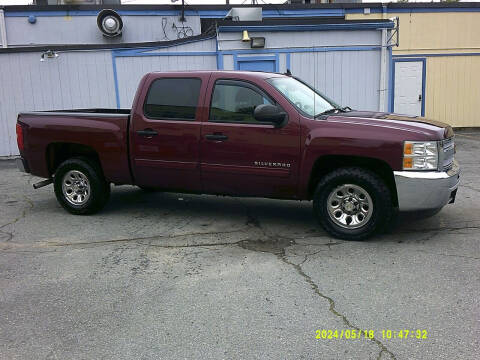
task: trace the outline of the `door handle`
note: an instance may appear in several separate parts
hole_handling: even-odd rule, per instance
[[[150,137],[158,135],[158,132],[152,129],[148,128],[143,130],[139,130],[138,129],[137,134],[141,136]]]
[[[228,140],[228,136],[227,136],[223,134],[208,134],[204,137],[208,140],[219,141],[223,141]]]

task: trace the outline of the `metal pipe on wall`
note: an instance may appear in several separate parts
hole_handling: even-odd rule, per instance
[[[387,73],[387,53],[388,55],[387,46],[387,29],[382,29],[381,49],[380,72],[379,97],[379,111],[385,112],[388,110],[386,105],[387,105],[388,84],[387,81],[388,78]],[[384,4],[382,7],[382,19],[387,19],[387,8]]]

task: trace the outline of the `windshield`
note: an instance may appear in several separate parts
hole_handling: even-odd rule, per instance
[[[338,106],[317,91],[311,88],[305,84],[292,77],[278,77],[267,79],[267,81],[275,87],[279,91],[301,112],[312,117],[317,116],[324,112],[332,111],[338,108]]]

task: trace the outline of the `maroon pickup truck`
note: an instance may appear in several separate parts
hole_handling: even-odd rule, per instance
[[[362,240],[387,227],[396,211],[437,210],[454,201],[459,181],[460,170],[454,158],[455,149],[452,128],[446,124],[421,118],[374,112],[362,112],[339,106],[300,80],[288,74],[253,72],[196,71],[192,72],[152,73],[144,76],[139,85],[131,110],[94,109],[19,113],[17,125],[17,139],[21,156],[17,161],[19,169],[47,179],[35,185],[36,189],[53,182],[57,199],[64,208],[74,214],[90,214],[102,209],[110,196],[110,184],[132,184],[147,189],[205,194],[264,197],[282,199],[313,200],[314,215],[329,234],[342,239]]]

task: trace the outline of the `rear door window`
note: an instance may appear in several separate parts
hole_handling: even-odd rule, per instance
[[[144,106],[144,113],[146,117],[154,119],[195,120],[196,112],[201,84],[201,80],[196,78],[161,78],[153,81],[149,89]]]

